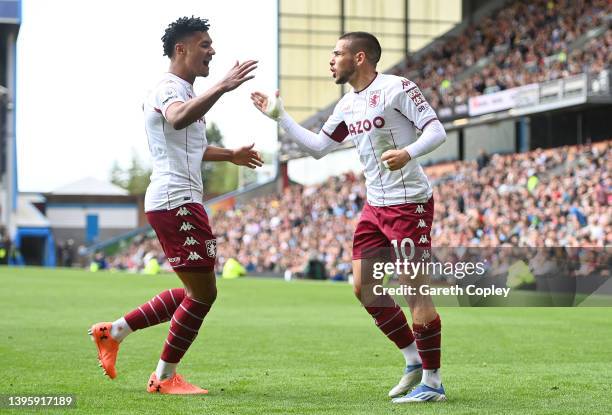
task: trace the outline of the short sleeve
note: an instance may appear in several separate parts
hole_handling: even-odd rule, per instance
[[[348,136],[349,132],[348,128],[346,124],[342,115],[341,105],[343,101],[342,99],[335,107],[333,112],[325,123],[322,128],[322,132],[330,138],[336,142],[341,143]]]
[[[399,78],[397,84],[393,86],[391,93],[393,94],[392,101],[394,108],[410,120],[417,129],[423,130],[428,123],[434,120],[438,120],[435,112],[428,103],[420,90],[416,84],[404,78]]]
[[[174,82],[168,81],[160,84],[155,93],[155,101],[156,107],[166,119],[166,109],[172,104],[176,102],[186,102],[188,99],[185,89],[180,85]]]

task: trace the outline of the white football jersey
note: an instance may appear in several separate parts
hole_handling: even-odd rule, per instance
[[[195,97],[192,85],[174,74],[166,73],[154,89],[148,96],[144,104],[145,126],[150,151],[153,163],[151,181],[147,189],[145,197],[145,211],[164,210],[170,210],[187,203],[202,203],[203,197],[203,186],[201,174],[202,158],[207,146],[206,131],[206,125],[203,117],[182,130],[175,130],[167,121],[165,117],[167,108],[174,102],[186,102]]]
[[[401,170],[391,171],[382,165],[381,156],[385,151],[392,149],[403,149],[417,139],[416,129],[423,130],[428,123],[438,118],[415,83],[404,78],[392,75],[378,74],[372,83],[360,92],[351,91],[343,96],[322,128],[323,132],[332,140],[339,144],[349,137],[353,140],[364,168],[368,203],[374,206],[387,206],[408,203],[422,203],[428,200],[433,192],[430,184],[420,165],[416,159],[411,159]]]

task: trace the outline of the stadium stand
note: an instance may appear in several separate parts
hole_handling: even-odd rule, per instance
[[[612,4],[606,0],[582,1],[538,1],[515,1],[475,25],[471,25],[458,37],[450,40],[416,62],[409,59],[392,71],[397,75],[402,75],[415,80],[429,99],[431,105],[435,108],[465,103],[469,97],[498,91],[531,83],[547,81],[587,72],[604,70],[612,60],[612,30],[608,27],[612,21]],[[591,39],[586,47],[579,47],[592,35],[591,30],[608,26],[604,35]]]

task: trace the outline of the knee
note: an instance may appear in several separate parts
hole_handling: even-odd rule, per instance
[[[191,288],[186,288],[186,295],[194,300],[202,302],[212,306],[215,301],[217,297],[217,291],[216,287],[205,289],[198,289],[193,287]]]
[[[217,297],[217,288],[215,287],[208,293],[209,303],[212,307],[212,304],[216,301]]]
[[[418,307],[418,299],[416,298],[417,297],[412,295],[410,296],[406,296],[407,298],[407,302],[408,306],[411,311],[413,314]]]

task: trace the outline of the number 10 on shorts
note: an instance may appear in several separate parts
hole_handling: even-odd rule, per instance
[[[391,245],[392,243],[395,253],[397,259],[403,258],[405,260],[412,260],[415,254],[415,245],[412,239],[407,237],[407,238],[402,239],[398,245],[398,240],[395,239],[391,240]],[[409,251],[407,254],[406,248],[407,244],[409,247]]]

